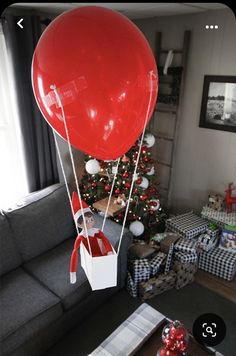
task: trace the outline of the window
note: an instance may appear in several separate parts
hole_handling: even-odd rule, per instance
[[[0,209],[9,209],[16,201],[29,192],[26,174],[26,168],[24,162],[23,150],[21,132],[18,119],[16,100],[14,93],[13,75],[8,56],[2,28],[0,26]]]

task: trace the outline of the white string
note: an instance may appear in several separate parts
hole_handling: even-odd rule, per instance
[[[64,123],[65,130],[67,139],[68,147],[70,155],[73,171],[76,184],[77,191],[81,208],[82,215],[84,228],[85,230],[85,234],[88,241],[89,251],[90,255],[92,256],[91,248],[90,243],[88,236],[88,233],[83,209],[81,196],[79,186],[75,168],[74,160],[73,155],[71,148],[71,146],[68,129],[65,115],[64,110],[60,97],[58,93],[55,85],[53,85],[52,84],[51,89],[53,89],[60,108],[61,108],[62,115]]]
[[[58,155],[60,164],[61,166],[62,171],[64,180],[65,182],[67,192],[70,204],[72,213],[72,215],[74,214],[73,209],[72,201],[71,198],[67,181],[63,165],[61,155],[58,144],[56,134],[54,130],[55,129],[52,129],[54,137],[54,139]],[[73,218],[77,232],[78,236],[79,234],[79,232],[77,224],[76,224],[74,219]]]
[[[104,228],[107,215],[111,199],[112,194],[113,192],[115,181],[117,174],[120,161],[120,157],[118,160],[118,162],[116,168],[116,169],[113,179],[111,190],[110,192],[108,201],[106,209],[104,218],[102,228],[102,233],[104,229]]]
[[[138,154],[136,163],[133,175],[131,186],[127,203],[124,219],[120,236],[120,239],[117,251],[117,256],[119,253],[120,248],[126,221],[131,197],[135,179],[136,177],[136,173],[138,165],[141,152],[142,145],[146,128],[149,114],[152,99],[153,89],[153,84],[152,79],[153,71],[150,71],[150,95],[149,100],[148,107],[144,124],[144,127],[143,132],[141,138]]]

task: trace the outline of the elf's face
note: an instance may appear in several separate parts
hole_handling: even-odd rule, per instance
[[[89,229],[93,228],[94,224],[95,224],[95,220],[93,216],[85,216],[85,221],[87,229]],[[80,226],[84,229],[85,227],[84,228],[84,223],[82,222]]]

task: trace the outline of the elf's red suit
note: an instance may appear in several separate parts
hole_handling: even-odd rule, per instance
[[[109,252],[113,253],[112,247],[109,241],[105,236],[101,230],[94,228],[88,230],[88,236],[90,244],[91,251],[93,257],[102,256],[106,256]],[[76,272],[77,265],[78,261],[78,250],[80,246],[81,243],[83,243],[89,253],[89,246],[87,238],[83,235],[83,231],[80,235],[78,235],[74,244],[74,248],[71,256],[70,267],[70,272]]]

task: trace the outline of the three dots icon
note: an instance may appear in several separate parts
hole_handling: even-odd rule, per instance
[[[208,29],[217,29],[220,27],[217,25],[205,25],[205,28]]]

